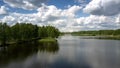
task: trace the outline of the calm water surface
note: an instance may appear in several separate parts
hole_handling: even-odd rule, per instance
[[[77,36],[66,35],[58,38],[58,43],[54,44],[49,44],[41,45],[36,43],[32,44],[26,44],[26,46],[22,45],[18,46],[13,45],[15,46],[4,48],[0,48],[0,68],[120,68],[120,41],[118,40],[114,40],[90,39],[84,39],[83,37]]]

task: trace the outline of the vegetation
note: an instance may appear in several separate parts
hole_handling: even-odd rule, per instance
[[[120,39],[120,29],[116,29],[118,30],[105,30],[91,31],[85,31],[73,32],[70,34],[74,35],[87,36],[105,36],[101,38],[112,39]]]
[[[28,23],[18,23],[12,26],[10,26],[5,23],[0,23],[0,43],[1,45],[5,45],[7,43],[14,42],[12,43],[17,42],[24,41],[28,40],[27,41],[34,39],[47,38],[45,37],[57,38],[58,37],[60,33],[58,29],[52,26],[45,26],[39,27],[36,25],[35,25]]]
[[[44,27],[39,27],[38,33],[39,35],[39,37],[44,38],[49,37],[53,38],[57,38],[58,37],[60,33],[58,29],[52,26],[42,26]]]
[[[51,45],[57,44],[57,40],[55,38],[47,37],[49,38],[44,38],[40,40],[39,41],[40,44],[43,45],[48,46],[46,47],[51,47]]]
[[[47,37],[49,38],[45,38],[38,41],[41,42],[48,42],[46,43],[50,42],[54,42],[58,41],[54,38]]]
[[[116,29],[118,30],[104,30],[92,31],[84,31],[74,32],[71,34],[76,35],[84,35],[95,36],[98,35],[96,36],[101,35],[110,35],[117,36],[115,35],[119,36],[120,34],[120,29]]]

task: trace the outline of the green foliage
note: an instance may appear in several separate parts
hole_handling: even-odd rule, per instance
[[[0,23],[0,40],[1,44],[4,44],[9,41],[10,37],[10,27],[5,23]]]
[[[14,42],[12,41],[17,42],[27,40],[29,40],[37,38],[47,38],[45,37],[57,38],[58,37],[60,33],[58,29],[52,26],[45,26],[39,27],[36,25],[35,25],[28,23],[18,23],[12,26],[9,26],[5,23],[0,23],[0,44],[6,44],[8,42]]]
[[[11,27],[11,32],[12,30],[11,34],[12,32],[12,39],[16,40],[17,41],[24,40],[28,40],[33,38],[37,38],[38,36],[38,26],[30,24],[22,23],[19,23],[15,24],[15,25]]]
[[[120,37],[120,29],[116,29],[118,30],[104,30],[92,31],[84,31],[74,32],[71,34],[78,35],[86,35],[90,36],[101,35],[110,35],[114,36],[119,35]]]
[[[114,31],[113,35],[120,35],[120,29],[118,29]]]
[[[57,38],[58,37],[60,33],[58,29],[52,26],[42,26],[44,27],[39,27],[39,32],[38,30],[39,34],[39,37],[43,38],[48,37]]]
[[[49,38],[51,37],[47,38],[45,38],[38,41],[40,42],[56,42],[57,40],[53,38]]]

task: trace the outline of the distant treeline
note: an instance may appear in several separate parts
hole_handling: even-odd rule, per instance
[[[52,26],[44,26],[40,27],[36,25],[34,25],[30,23],[18,23],[12,26],[10,26],[5,23],[0,23],[0,44],[6,44],[8,42],[17,42],[23,40],[28,40],[37,38],[41,38],[50,37],[54,38],[58,37],[60,33],[58,29]]]
[[[82,35],[83,37],[83,35],[87,36],[85,35],[91,36],[102,35],[106,35],[119,36],[120,34],[120,29],[116,29],[118,30],[104,30],[92,31],[83,31],[73,32],[70,34],[78,35]]]

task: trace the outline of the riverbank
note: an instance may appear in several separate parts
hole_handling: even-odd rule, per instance
[[[57,45],[57,40],[55,38],[47,37],[48,38],[44,38],[40,40],[37,41],[42,45],[49,46],[53,45]]]
[[[27,43],[37,41],[40,43],[56,43],[58,41],[54,38],[48,37],[46,38],[42,38],[44,39],[38,38],[37,38],[29,40],[23,40],[15,42],[8,42],[4,45],[0,45],[0,47],[9,46],[9,45],[18,44]]]
[[[71,32],[72,35],[83,36],[98,36],[102,39],[115,39],[120,40],[120,29],[115,29],[117,30],[97,30],[85,31]]]
[[[120,40],[120,35],[97,35],[85,34],[71,34],[74,36],[92,36],[92,38],[95,37],[93,38],[100,39],[109,39]]]
[[[44,38],[39,40],[39,42],[44,43],[56,42],[57,40],[55,38],[47,37],[49,38]]]
[[[0,44],[0,47],[9,46],[9,45],[18,44],[31,42],[36,41],[42,38],[32,38],[34,39],[26,40],[21,40],[17,41],[7,42],[3,45],[4,44]]]

